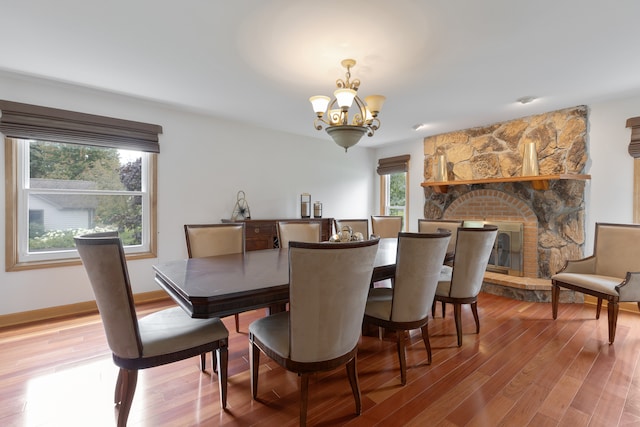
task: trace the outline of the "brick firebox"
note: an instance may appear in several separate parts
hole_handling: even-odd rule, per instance
[[[443,214],[444,219],[522,222],[524,226],[523,245],[523,272],[525,277],[540,277],[538,265],[538,220],[536,214],[527,204],[504,192],[490,189],[483,189],[469,192],[453,201]]]

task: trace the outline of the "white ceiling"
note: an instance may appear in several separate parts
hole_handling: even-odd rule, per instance
[[[346,57],[358,60],[351,77],[361,79],[359,95],[382,94],[388,97],[380,117],[383,127],[371,138],[364,138],[360,145],[377,146],[613,98],[640,93],[640,2],[636,0],[420,0],[269,0],[184,0],[179,2],[150,0],[0,0],[0,71],[56,80],[156,101],[218,117],[242,121],[295,134],[330,139],[312,127],[314,115],[307,98],[313,94],[332,94],[336,79],[345,77],[339,62]],[[522,96],[533,96],[539,99],[524,106],[515,101]],[[430,125],[418,133],[411,128],[420,122]]]

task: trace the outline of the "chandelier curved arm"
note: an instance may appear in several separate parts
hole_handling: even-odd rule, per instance
[[[327,121],[320,117],[317,117],[314,121],[313,125],[316,130],[322,130],[324,125],[329,125],[329,123]]]

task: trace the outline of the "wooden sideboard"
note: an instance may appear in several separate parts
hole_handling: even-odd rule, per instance
[[[245,222],[245,245],[247,251],[278,248],[277,229],[276,222],[283,221],[296,221],[317,222],[321,222],[321,232],[323,241],[328,241],[332,234],[332,230],[333,218],[292,218],[288,219],[250,219],[233,221],[228,219],[222,219],[222,223]]]

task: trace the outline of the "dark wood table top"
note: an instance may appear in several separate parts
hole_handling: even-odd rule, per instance
[[[164,262],[154,266],[155,280],[179,305],[193,317],[198,318],[219,317],[264,307],[287,303],[289,296],[288,284],[289,278],[288,249],[270,249],[268,250],[250,251],[246,253],[202,258],[195,258]],[[372,282],[393,277],[395,270],[397,239],[380,239],[372,277]]]

